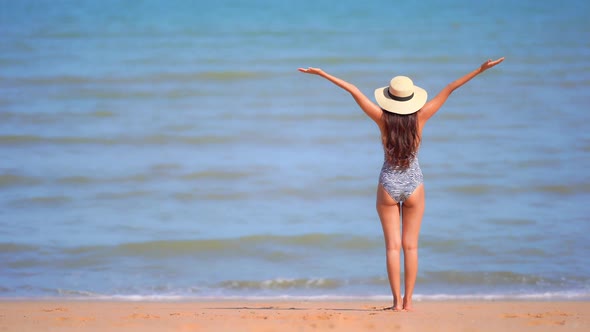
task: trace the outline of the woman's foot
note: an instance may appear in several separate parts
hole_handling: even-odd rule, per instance
[[[402,300],[401,298],[397,300],[394,299],[393,304],[393,306],[384,308],[383,310],[401,311],[403,310],[403,307],[398,304],[402,302]]]
[[[403,303],[402,311],[409,312],[414,311],[411,299],[404,298]]]
[[[381,309],[385,311],[391,310],[397,312],[402,311],[403,309],[402,307],[396,306],[390,306],[392,307],[388,307]]]

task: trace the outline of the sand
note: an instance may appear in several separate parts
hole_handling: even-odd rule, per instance
[[[361,301],[352,302],[340,301],[323,302],[309,301],[209,301],[187,302],[159,302],[53,301],[1,301],[0,306],[0,331],[220,331],[326,331],[330,330],[345,331],[570,331],[590,331],[590,302],[523,302],[519,301],[499,302],[486,301],[472,302],[450,301],[417,302],[415,312],[397,312],[380,310],[386,306],[384,302]]]

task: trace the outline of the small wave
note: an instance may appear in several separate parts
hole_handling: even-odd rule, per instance
[[[67,176],[69,177],[65,177],[57,179],[57,182],[61,184],[89,184],[97,182],[99,182],[99,180],[85,176]]]
[[[62,113],[59,113],[60,115],[41,113],[32,113],[10,112],[2,112],[0,115],[0,119],[4,122],[12,122],[16,124],[44,124],[56,122],[60,119],[62,119],[67,116]]]
[[[31,205],[44,206],[50,206],[61,205],[70,202],[72,198],[65,196],[58,195],[54,196],[36,196],[18,199],[12,201],[11,204],[18,206],[27,206]]]
[[[11,78],[0,77],[0,84],[16,86],[69,86],[75,89],[62,94],[54,95],[58,98],[70,98],[74,95],[80,97],[89,97],[115,99],[123,99],[147,97],[159,97],[163,95],[172,98],[190,97],[202,95],[204,93],[194,89],[175,89],[155,92],[151,90],[136,90],[106,89],[86,88],[90,86],[98,86],[111,87],[115,85],[146,84],[150,85],[174,82],[179,83],[187,83],[203,81],[212,82],[210,81],[226,82],[262,79],[271,77],[278,74],[238,70],[227,70],[223,71],[183,72],[161,72],[153,74],[130,76],[107,76],[101,77],[66,75]]]
[[[4,120],[5,122],[12,121],[18,124],[22,123],[27,125],[34,124],[39,124],[60,123],[64,121],[64,119],[80,121],[94,121],[97,119],[106,119],[115,117],[116,113],[105,110],[97,110],[89,112],[67,112],[45,113],[4,112],[0,113],[0,120]],[[15,135],[14,139],[18,139],[19,136]]]
[[[535,248],[519,248],[509,251],[507,251],[507,254],[512,254],[516,256],[523,257],[546,257],[548,256],[548,252],[544,250]]]
[[[351,122],[356,121],[362,118],[362,114],[354,113],[348,113],[344,112],[340,113],[305,113],[301,112],[297,113],[295,112],[293,113],[285,113],[273,114],[265,115],[266,118],[273,121],[281,123],[291,123],[295,122],[308,123],[311,121],[318,121],[327,120],[331,122]],[[252,114],[251,117],[259,117],[259,114]]]
[[[373,64],[378,63],[379,60],[374,57],[343,56],[324,56],[302,57],[304,56],[297,57],[291,56],[293,57],[283,57],[275,59],[270,60],[271,63],[280,63],[297,64],[320,63],[333,65],[346,64],[353,64],[357,65],[362,64]]]
[[[237,238],[221,239],[188,240],[184,241],[152,241],[148,242],[124,244],[119,247],[122,251],[130,253],[142,253],[154,251],[173,254],[205,252],[211,253],[228,251],[243,255],[243,251],[260,251],[257,249],[267,245],[280,247],[284,246],[328,248],[351,249],[351,250],[364,249],[373,249],[381,246],[381,241],[374,240],[359,236],[354,236],[335,234],[327,234],[313,233],[309,234],[290,236],[266,235],[254,235]]]
[[[101,297],[101,294],[88,291],[79,290],[63,289],[57,289],[56,291],[59,296],[76,297],[93,298],[97,298]]]
[[[544,185],[536,186],[532,188],[533,191],[553,194],[564,195],[568,195],[584,193],[590,193],[590,183],[576,183],[578,184],[564,185],[557,184],[555,185]]]
[[[88,185],[100,183],[115,183],[119,184],[124,183],[145,183],[156,179],[147,174],[134,174],[132,175],[109,178],[92,177],[81,175],[76,175],[64,177],[56,179],[57,183],[65,185]]]
[[[226,81],[246,80],[250,81],[250,80],[258,78],[262,78],[269,75],[267,74],[263,74],[255,72],[239,71],[212,71],[208,72],[203,72],[195,75],[195,78],[207,80]]]
[[[557,195],[569,195],[586,194],[590,193],[590,183],[578,182],[579,183],[559,184],[537,184],[530,186],[522,186],[505,189],[511,193],[541,193]]]
[[[525,219],[512,218],[508,219],[492,219],[486,220],[490,223],[496,225],[517,226],[523,226],[532,225],[536,224],[536,221],[531,219]]]
[[[88,113],[89,116],[99,118],[111,118],[115,116],[115,113],[114,113],[110,111],[102,110],[98,110],[96,111],[95,111]]]
[[[132,90],[134,91],[126,90],[124,91],[116,89],[109,90],[103,89],[95,89],[76,87],[78,88],[73,88],[66,91],[59,92],[53,95],[51,99],[62,100],[83,99],[91,99],[124,100],[130,100],[154,98],[159,98],[160,94],[148,89],[142,90]]]
[[[26,186],[37,185],[43,182],[35,177],[18,175],[8,174],[0,174],[0,188],[4,187],[17,186]]]
[[[16,270],[23,269],[32,269],[37,268],[44,264],[44,262],[38,259],[33,258],[29,259],[24,258],[22,259],[17,259],[6,263],[6,267]]]
[[[149,196],[153,194],[153,192],[152,191],[140,190],[132,190],[134,191],[118,192],[113,192],[99,193],[94,197],[101,200],[117,200],[130,198],[143,197]]]
[[[360,197],[364,198],[374,195],[374,188],[372,183],[368,182],[357,187],[352,187],[345,188],[332,185],[328,185],[311,187],[286,187],[276,190],[263,191],[263,195],[275,198],[278,197],[290,197],[310,201],[323,199],[327,197]]]
[[[202,171],[190,173],[180,176],[184,180],[209,179],[222,180],[236,180],[249,177],[256,174],[255,173],[239,171],[231,171],[211,170],[206,171]]]
[[[327,197],[360,197],[364,198],[374,194],[374,188],[371,183],[360,183],[359,181],[353,182],[349,180],[338,180],[338,178],[329,178],[321,181],[321,185],[302,187],[286,186],[278,187],[269,185],[262,175],[254,170],[241,173],[225,172],[199,172],[187,174],[177,178],[196,182],[211,183],[216,182],[216,187],[205,190],[178,192],[172,194],[172,198],[184,202],[201,200],[216,201],[225,201],[242,200],[266,198],[272,199],[283,198],[293,198],[310,201]],[[234,190],[230,185],[236,181],[246,181],[249,183],[261,184],[253,190]]]
[[[231,281],[225,281],[218,284],[217,287],[234,290],[264,290],[269,289],[274,290],[297,289],[334,289],[339,288],[342,284],[340,280],[325,278],[309,279],[305,278],[297,279],[292,279],[279,278],[275,279],[260,281],[245,281],[241,280]]]
[[[391,294],[347,295],[327,293],[328,294],[304,295],[285,294],[273,295],[214,295],[202,294],[196,295],[194,291],[179,290],[171,293],[137,294],[117,294],[99,293],[81,290],[56,289],[45,291],[58,296],[45,296],[13,297],[7,299],[35,299],[58,300],[62,299],[86,301],[90,300],[107,301],[139,302],[148,301],[165,302],[188,301],[217,301],[234,300],[257,301],[283,301],[287,300],[296,301],[387,301],[391,300]],[[590,300],[590,293],[586,290],[566,290],[551,292],[494,293],[481,293],[461,294],[445,293],[423,294],[414,294],[414,300],[419,302],[438,301],[534,301],[561,300],[584,301]],[[11,294],[14,290],[7,288],[0,288],[0,293]],[[279,291],[283,289],[274,289]]]
[[[366,180],[365,178],[360,176],[346,175],[338,175],[336,176],[328,177],[323,180],[327,183],[338,183],[342,182],[361,181]]]
[[[460,194],[473,195],[483,195],[488,194],[494,191],[494,187],[488,185],[478,184],[470,184],[472,185],[468,185],[454,186],[450,187],[449,190]]]
[[[182,192],[173,194],[172,197],[177,200],[182,202],[203,201],[228,201],[243,200],[251,197],[251,193],[247,192],[231,192],[215,193],[209,192],[201,194],[196,194],[192,192]]]
[[[165,126],[162,129],[167,132],[173,132],[177,133],[184,132],[191,132],[197,130],[195,124],[191,123],[185,123],[181,124],[173,124]]]
[[[185,136],[157,135],[141,137],[127,137],[123,136],[106,138],[71,136],[47,137],[32,135],[0,135],[0,145],[46,144],[69,145],[84,145],[88,144],[95,145],[159,145],[177,144],[196,145],[221,144],[225,144],[242,140],[238,137],[216,136]]]
[[[60,144],[113,144],[114,140],[110,139],[89,138],[85,137],[45,137],[33,135],[0,135],[0,145],[8,145],[31,144],[47,143]]]
[[[155,172],[167,172],[169,171],[181,169],[182,167],[180,164],[176,163],[159,163],[151,166],[150,169]]]
[[[0,253],[5,254],[9,254],[7,253],[13,254],[24,253],[28,252],[37,251],[38,249],[37,247],[23,244],[11,243],[0,243]]]
[[[487,256],[494,253],[486,247],[481,245],[463,241],[459,239],[442,239],[425,236],[421,239],[422,247],[438,253],[457,253],[470,252],[471,254],[475,254]]]
[[[483,115],[481,114],[469,112],[470,113],[460,113],[446,112],[440,115],[441,120],[442,119],[449,120],[461,121],[468,120],[470,121],[475,119],[479,119],[483,118]]]
[[[557,159],[529,159],[525,160],[514,163],[515,166],[519,168],[527,170],[531,168],[540,167],[559,167],[560,163],[561,162]]]
[[[11,82],[15,85],[24,85],[28,86],[41,85],[51,85],[53,86],[61,84],[72,85],[78,86],[93,82],[89,77],[81,76],[59,75],[55,76],[46,77],[40,76],[22,77],[16,78],[0,77],[0,83],[7,83]]]
[[[431,272],[426,272],[424,277],[422,277],[424,282],[434,282],[449,285],[488,285],[492,286],[507,285],[530,285],[549,284],[560,285],[562,281],[556,280],[551,280],[535,275],[521,274],[508,271],[478,272],[480,271],[469,272],[461,271],[429,271]]]
[[[573,291],[563,290],[565,291],[553,292],[525,293],[493,293],[485,294],[487,293],[469,294],[445,294],[443,293],[439,294],[425,295],[418,294],[413,297],[418,301],[441,301],[464,300],[469,300],[478,301],[482,300],[486,301],[511,300],[532,300],[536,301],[547,300],[586,300],[590,299],[590,292],[584,291]]]
[[[381,248],[382,242],[380,238],[375,239],[359,236],[335,234],[325,234],[314,233],[309,234],[290,236],[268,235],[257,235],[223,239],[175,240],[168,240],[126,243],[113,246],[83,246],[61,249],[65,255],[78,255],[82,254],[89,259],[99,257],[117,257],[134,256],[156,258],[191,256],[197,255],[211,259],[223,257],[247,257],[251,259],[260,259],[275,262],[279,261],[284,262],[301,258],[297,255],[290,253],[302,249],[325,249],[348,250],[373,250],[377,248]]]

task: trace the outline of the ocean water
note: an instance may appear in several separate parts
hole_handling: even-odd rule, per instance
[[[505,62],[458,89],[425,129],[420,155],[428,201],[421,234],[417,299],[465,298],[590,299],[590,154],[590,24],[587,19],[590,3],[584,1],[543,2],[528,0],[487,3],[460,0],[405,2],[227,0],[217,1],[1,1],[0,9],[0,298],[119,298],[123,299],[244,298],[389,298],[381,227],[374,206],[376,185],[383,157],[377,127],[362,113],[346,93],[319,78],[298,73],[297,67],[317,66],[354,83],[369,95],[396,75],[409,75],[433,96],[449,82],[474,69],[485,59],[506,56]]]

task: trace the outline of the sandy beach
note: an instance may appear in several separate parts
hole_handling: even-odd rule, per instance
[[[386,303],[366,301],[335,301],[327,302],[305,301],[219,301],[173,302],[33,301],[2,301],[0,305],[0,331],[224,331],[320,331],[327,330],[350,331],[562,331],[566,330],[585,331],[590,330],[590,302],[527,302],[515,301],[503,302],[481,301],[474,302],[448,301],[417,302],[415,312],[395,312],[383,309]]]

